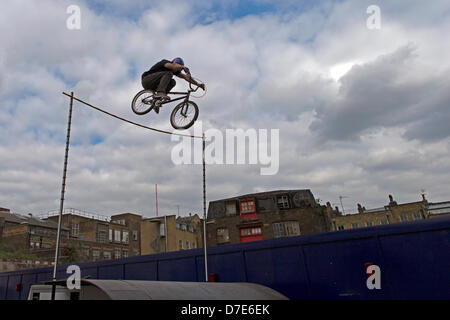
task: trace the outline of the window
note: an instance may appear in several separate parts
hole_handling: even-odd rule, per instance
[[[195,240],[193,243],[193,248],[197,248],[197,243]]]
[[[343,225],[339,225],[341,226],[338,226],[338,230],[344,230],[344,226]]]
[[[111,251],[104,251],[103,254],[104,259],[108,260],[111,259],[112,256]]]
[[[98,236],[98,242],[103,243],[107,242],[106,241],[106,231],[99,231]]]
[[[289,202],[288,197],[287,195],[277,196],[277,207],[280,209],[285,209],[289,208]]]
[[[388,220],[386,219],[382,219],[380,222],[381,225],[385,225],[389,224]]]
[[[181,240],[179,240],[179,249],[182,250],[183,248],[183,241]]]
[[[187,230],[187,226],[185,224],[181,224],[181,230],[186,231]]]
[[[227,228],[218,228],[216,232],[216,242],[218,243],[222,243],[229,242],[229,232]]]
[[[190,232],[194,232],[194,230],[193,226],[189,225],[188,227],[188,231]]]
[[[139,251],[135,250],[133,252],[134,256],[138,256],[139,255]]]
[[[132,233],[133,241],[137,241],[138,239],[138,232],[137,231],[133,231]]]
[[[242,243],[246,242],[263,240],[262,232],[262,228],[259,226],[254,226],[256,227],[252,227],[242,228],[240,230],[240,240]]]
[[[125,220],[126,219],[120,219],[122,220],[117,220],[113,221],[113,223],[121,225],[126,225]]]
[[[369,227],[373,226],[373,222],[372,221],[368,221],[367,223],[366,221],[366,226]]]
[[[109,241],[112,242],[113,240],[113,230],[111,229],[109,229]]]
[[[72,223],[72,237],[78,237],[79,235],[79,223]]]
[[[127,258],[128,256],[128,251],[123,251],[122,256],[123,254],[123,258]]]
[[[408,221],[408,217],[407,214],[403,214],[405,213],[401,214],[400,218],[402,222]]]
[[[250,236],[262,234],[262,230],[261,227],[255,227],[251,228],[242,228],[240,231],[241,236]]]
[[[99,260],[100,256],[100,251],[98,250],[92,250],[92,253],[93,261],[95,261]]]
[[[122,236],[122,242],[126,244],[130,243],[129,242],[129,232],[127,231],[123,231]]]
[[[121,240],[121,231],[119,230],[114,230],[114,238],[115,242],[120,242]]]
[[[116,249],[114,253],[114,258],[117,259],[121,258],[121,250],[117,249]]]
[[[413,215],[413,219],[416,220],[420,220],[421,218],[421,214],[419,212],[415,212]]]
[[[254,199],[250,199],[252,200],[244,200],[240,201],[240,210],[241,214],[251,213],[255,212],[255,203]]]
[[[300,235],[300,230],[298,221],[285,221],[287,222],[274,223],[273,226],[274,237],[276,238],[283,237],[291,236]]]
[[[82,254],[87,257],[89,257],[89,248],[82,248]]]
[[[186,249],[190,249],[190,244],[188,240],[186,240]]]
[[[246,220],[257,219],[256,207],[254,199],[248,199],[244,200],[240,200],[239,204],[240,208],[240,216],[242,220]]]
[[[229,201],[225,203],[225,211],[226,215],[236,215],[236,202],[234,201]]]
[[[352,223],[352,228],[354,229],[358,228],[358,223]]]

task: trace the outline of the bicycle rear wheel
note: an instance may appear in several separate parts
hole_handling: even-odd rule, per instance
[[[139,115],[143,115],[147,113],[152,110],[154,106],[153,101],[153,97],[154,91],[150,90],[143,90],[139,92],[138,92],[133,99],[131,106],[133,112]]]
[[[187,129],[192,126],[197,119],[199,112],[198,106],[194,102],[190,101],[183,101],[174,108],[171,114],[170,120],[172,126],[176,129]]]

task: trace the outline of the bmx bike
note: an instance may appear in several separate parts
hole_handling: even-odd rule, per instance
[[[156,107],[161,107],[165,104],[180,100],[184,100],[177,105],[176,105],[171,114],[170,119],[171,125],[176,129],[180,130],[189,128],[194,124],[198,117],[199,111],[198,107],[194,102],[189,100],[191,92],[195,92],[199,89],[198,85],[194,90],[189,82],[189,89],[185,92],[168,92],[167,95],[180,95],[180,97],[168,100],[163,100],[154,97],[156,91],[144,89],[136,94],[132,101],[131,107],[134,113],[141,115],[147,114]]]

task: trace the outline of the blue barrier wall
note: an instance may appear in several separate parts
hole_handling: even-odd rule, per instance
[[[450,216],[432,219],[367,228],[285,238],[232,245],[212,247],[208,249],[208,272],[217,274],[217,282],[250,282],[262,284],[272,288],[292,299],[450,299]],[[165,280],[176,281],[205,281],[203,249],[191,250],[79,264],[83,277],[89,276],[94,279]],[[4,273],[0,273],[0,299],[26,299],[30,285],[51,279],[53,268],[43,268]],[[365,263],[374,263],[381,268],[381,289],[369,290],[366,285],[367,276],[365,270]],[[66,266],[60,266],[58,270],[58,279],[67,279]],[[21,284],[20,290],[16,290],[16,284]]]

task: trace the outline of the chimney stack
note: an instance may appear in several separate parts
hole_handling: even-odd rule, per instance
[[[362,205],[358,203],[357,206],[358,213],[360,214],[364,213],[364,210],[362,206],[360,206]]]

